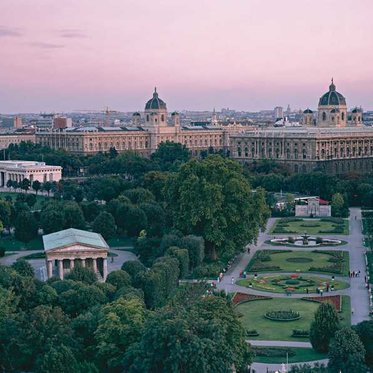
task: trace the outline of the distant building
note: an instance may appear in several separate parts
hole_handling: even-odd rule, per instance
[[[22,118],[18,116],[15,116],[14,119],[13,126],[15,129],[19,129],[22,128]]]
[[[217,150],[224,149],[228,150],[230,135],[243,131],[245,127],[239,124],[213,125],[209,122],[201,122],[194,125],[181,125],[179,113],[173,112],[169,118],[166,103],[160,99],[155,89],[152,97],[146,104],[142,119],[140,112],[133,113],[132,126],[110,127],[85,127],[51,131],[40,129],[36,132],[36,141],[53,149],[63,149],[71,153],[92,154],[99,152],[107,152],[113,147],[119,152],[131,150],[143,155],[149,155],[156,150],[160,143],[168,141],[177,142],[185,145],[195,155],[210,148]]]
[[[65,275],[69,273],[76,265],[92,269],[96,274],[99,280],[105,281],[108,273],[107,260],[109,246],[100,234],[71,228],[43,236],[44,249],[46,256],[46,262],[48,279],[55,276],[63,280]]]
[[[363,114],[361,109],[356,108],[352,110],[349,117],[347,110],[346,99],[337,91],[333,79],[328,91],[320,97],[316,121],[314,114],[310,109],[304,110],[302,121],[304,127],[291,127],[259,129],[242,134],[232,134],[230,140],[232,157],[247,164],[263,160],[272,160],[287,167],[292,172],[310,172],[316,169],[333,174],[342,174],[352,172],[373,172],[373,127],[363,126]]]
[[[302,199],[303,203],[299,204],[299,199],[298,202],[295,206],[295,216],[300,217],[331,217],[331,207],[328,201],[323,200],[317,197],[311,197]]]
[[[53,166],[47,165],[43,162],[9,160],[5,161],[0,161],[0,186],[3,187],[7,185],[8,180],[20,182],[24,179],[28,179],[31,183],[36,180],[42,183],[55,181],[58,182],[61,178],[62,167],[58,166]]]
[[[70,118],[57,116],[53,118],[53,129],[60,129],[71,128],[72,126],[72,119]]]
[[[284,117],[283,108],[284,107],[277,106],[279,107],[275,107],[274,112],[274,118],[276,122],[278,119],[282,119]]]
[[[0,133],[0,150],[5,149],[11,144],[19,144],[22,142],[30,142],[35,143],[35,135],[33,131],[19,130],[4,133]]]

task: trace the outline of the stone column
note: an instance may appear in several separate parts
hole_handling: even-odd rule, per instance
[[[63,260],[58,260],[58,271],[59,277],[62,281],[64,279],[63,264]]]
[[[96,274],[97,272],[97,258],[92,258],[93,266],[93,270]]]
[[[86,265],[85,258],[83,259],[81,259],[81,263],[82,267],[85,267]]]
[[[70,270],[73,270],[74,268],[75,262],[74,264],[74,259],[70,259]]]
[[[103,261],[103,279],[105,282],[108,274],[107,262],[107,258],[104,258]]]
[[[51,260],[47,260],[47,274],[48,278],[51,278],[53,275],[53,261]]]

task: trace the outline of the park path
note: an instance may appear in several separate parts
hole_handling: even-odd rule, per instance
[[[256,373],[270,373],[277,372],[275,371],[281,372],[282,365],[280,364],[276,364],[258,363],[254,363],[250,366],[255,370]],[[316,363],[321,364],[327,365],[328,363],[328,359],[322,359],[324,360],[313,361],[305,363],[308,364],[312,366],[316,364]],[[290,368],[297,365],[306,364],[304,363],[296,363],[294,364],[288,364],[289,369]],[[284,361],[285,365],[286,361]]]
[[[353,310],[351,317],[352,324],[356,324],[369,319],[369,300],[368,291],[365,285],[366,268],[365,263],[364,254],[366,250],[364,247],[363,242],[361,212],[361,208],[350,208],[350,233],[348,243],[349,241],[350,263],[350,270],[355,271],[361,271],[360,277],[354,278],[351,279],[351,285],[350,289],[351,299],[351,310]]]
[[[290,347],[307,348],[311,348],[312,346],[310,342],[292,341],[282,341],[274,340],[276,341],[260,340],[248,340],[247,342],[254,346],[262,346],[283,347]]]

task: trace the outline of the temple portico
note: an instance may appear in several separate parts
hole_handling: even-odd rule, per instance
[[[69,273],[75,266],[80,266],[90,268],[96,273],[99,280],[105,281],[108,273],[107,264],[107,257],[109,248],[107,244],[100,234],[70,228],[69,229],[43,236],[44,248],[46,255],[46,262],[48,278],[55,276],[63,280],[65,275]]]

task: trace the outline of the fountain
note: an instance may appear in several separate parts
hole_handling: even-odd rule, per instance
[[[333,239],[317,237],[313,237],[305,232],[304,234],[299,236],[293,237],[275,238],[268,241],[276,245],[293,246],[308,247],[329,246],[333,246],[342,244],[342,241],[337,239]]]

